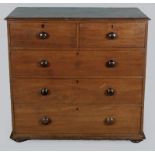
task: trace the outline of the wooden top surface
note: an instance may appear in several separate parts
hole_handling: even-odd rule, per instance
[[[92,19],[90,18],[97,19],[117,19],[115,18],[124,19],[149,19],[144,13],[137,8],[86,8],[64,7],[18,7],[9,14],[6,18],[7,19],[50,19]]]

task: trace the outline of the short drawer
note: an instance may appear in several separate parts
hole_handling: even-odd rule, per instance
[[[43,105],[45,106],[50,105],[53,107],[57,107],[67,105],[101,105],[101,106],[106,104],[110,105],[112,104],[117,105],[122,104],[126,105],[127,104],[141,104],[142,79],[28,79],[16,78],[12,80],[13,100],[15,104],[24,104],[24,102],[28,106],[32,104],[37,104],[38,106]]]
[[[13,47],[33,48],[54,48],[58,49],[69,48],[75,48],[76,46],[76,25],[75,23],[59,22],[60,23],[54,22],[32,22],[29,21],[25,22],[14,22],[9,24],[10,40],[10,46]]]
[[[93,23],[81,23],[80,26],[80,48],[96,48],[115,47],[144,47],[145,45],[145,39],[146,23],[144,22],[136,22],[138,21],[133,22],[123,21],[125,22],[120,22],[110,21],[112,22]]]
[[[87,51],[76,52],[74,51],[62,51],[64,52],[56,51],[47,51],[35,50],[37,51],[31,50],[30,51],[24,50],[11,50],[11,66],[12,76],[22,76],[29,77],[38,76],[47,77],[45,76],[52,77],[93,77],[116,76],[144,76],[144,64],[145,54],[143,49],[139,50],[129,49],[128,50],[112,51],[93,51],[95,52]]]
[[[15,117],[14,132],[17,134],[24,134],[28,136],[32,134],[41,136],[45,136],[49,135],[50,136],[62,134],[77,135],[75,134],[87,135],[91,134],[91,136],[102,136],[105,134],[114,134],[112,135],[119,134],[121,135],[126,134],[128,135],[133,134],[139,134],[140,129],[141,107],[135,106],[98,106],[94,105],[90,106],[84,106],[80,107],[78,111],[77,111],[75,106],[65,107],[54,108],[51,106],[41,106],[39,107],[35,105],[29,105],[31,106],[23,105],[15,105],[14,108],[14,119]]]

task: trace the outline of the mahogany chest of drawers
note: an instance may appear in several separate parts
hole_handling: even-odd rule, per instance
[[[147,31],[148,18],[138,8],[17,8],[7,17],[8,29],[9,52],[10,70],[11,97],[12,105],[12,119],[13,131],[10,137],[16,141],[22,141],[30,139],[125,139],[134,142],[139,142],[144,139],[143,128],[143,120],[144,98],[146,53]]]

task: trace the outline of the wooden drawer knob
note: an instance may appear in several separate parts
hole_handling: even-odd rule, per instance
[[[115,92],[113,88],[109,88],[105,91],[105,95],[108,96],[114,96]]]
[[[108,33],[106,37],[111,40],[113,40],[117,38],[117,34],[115,32],[112,32]]]
[[[40,120],[41,124],[43,125],[47,125],[51,123],[51,119],[49,117],[45,116],[43,116]]]
[[[106,63],[106,65],[108,68],[112,68],[116,66],[116,61],[112,60],[108,60]]]
[[[44,39],[48,39],[49,35],[47,32],[39,32],[38,36],[40,40],[41,39],[44,40]]]
[[[41,91],[41,95],[45,96],[49,94],[49,90],[46,88],[42,88]]]
[[[115,123],[115,119],[112,117],[106,117],[104,121],[105,124],[107,125],[111,125]]]
[[[40,62],[40,66],[43,67],[48,67],[49,66],[49,62],[46,60],[41,60]]]

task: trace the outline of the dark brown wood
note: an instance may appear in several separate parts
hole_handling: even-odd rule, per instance
[[[144,140],[131,140],[132,143],[138,143]]]
[[[104,121],[105,124],[108,125],[113,125],[115,122],[115,118],[113,117],[106,117]]]
[[[10,139],[11,139],[17,142],[23,142],[29,139],[21,137],[17,137],[12,133],[11,132]]]
[[[75,140],[73,139],[80,140],[87,140],[85,139],[90,140],[90,139],[99,140],[128,140],[133,141],[131,140],[137,141],[141,141],[145,139],[145,135],[143,133],[141,134],[124,134],[120,136],[119,134],[105,134],[102,136],[96,136],[89,134],[82,135],[78,134],[73,134],[75,135],[69,134],[63,134],[63,136],[61,135],[52,136],[50,135],[44,136],[46,135],[42,136],[40,134],[40,136],[32,134],[30,135],[18,134],[14,132],[13,131],[10,138],[13,140],[14,140],[18,142],[22,142],[26,140],[35,139],[41,139],[39,140],[48,139],[52,139],[56,140],[60,139],[63,140],[61,139],[67,140],[65,139],[70,140]]]
[[[147,34],[147,20],[146,16],[136,9],[126,9],[126,13],[122,9],[112,9],[119,13],[115,14],[104,9],[76,9],[72,17],[68,14],[72,9],[59,11],[54,9],[44,8],[46,11],[42,14],[36,9],[32,12],[27,12],[25,8],[19,8],[8,16],[8,34],[9,50],[10,72],[11,97],[12,103],[12,121],[13,131],[10,138],[19,142],[29,139],[127,139],[133,142],[141,142],[145,137],[143,133],[143,119],[145,74]],[[78,11],[81,10],[81,15],[77,16]],[[89,17],[86,11],[91,11]],[[103,15],[104,10],[108,13]],[[124,12],[121,16],[120,12]],[[61,15],[64,11],[64,16]]]
[[[52,119],[46,116],[44,116],[40,119],[40,123],[43,125],[49,125],[52,121],[50,120]]]

